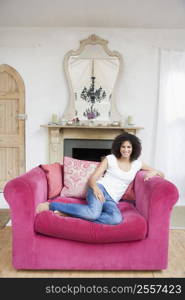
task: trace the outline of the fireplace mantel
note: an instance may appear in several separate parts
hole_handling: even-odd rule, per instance
[[[91,125],[93,126],[69,125],[58,125],[52,124],[54,125],[41,125],[41,127],[48,129],[49,139],[49,163],[59,162],[63,163],[64,149],[64,139],[114,139],[118,135],[124,132],[128,132],[136,135],[139,130],[143,129],[143,127],[129,126],[131,127],[111,126],[97,126]]]

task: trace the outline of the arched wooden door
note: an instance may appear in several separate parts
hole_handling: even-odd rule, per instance
[[[19,175],[25,171],[25,92],[24,83],[21,77],[17,71],[13,68],[8,65],[4,64],[0,66],[0,190],[3,189],[7,181]]]

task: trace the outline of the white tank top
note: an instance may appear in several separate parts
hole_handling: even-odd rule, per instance
[[[106,157],[108,161],[108,167],[104,176],[100,178],[97,182],[98,183],[102,184],[108,193],[112,198],[115,202],[119,202],[119,201],[126,190],[128,186],[135,177],[136,173],[140,170],[142,166],[142,162],[138,159],[132,162],[131,165],[131,169],[128,171],[124,171],[119,167],[117,159],[114,154],[111,154],[107,156]]]

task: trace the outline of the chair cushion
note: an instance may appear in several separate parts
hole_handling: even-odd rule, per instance
[[[128,241],[142,240],[146,237],[147,229],[147,225],[146,220],[142,217],[134,206],[134,205],[127,202],[121,201],[119,204],[119,208],[123,216],[123,222],[117,225],[112,225],[100,224],[84,220],[83,219],[65,216],[60,216],[56,214],[52,211],[44,211],[36,215],[35,220],[35,231],[42,234],[53,237],[83,242],[92,243],[108,243]],[[84,200],[66,198],[61,202],[73,202],[78,203],[85,204]],[[61,201],[61,199],[60,197],[54,201]]]

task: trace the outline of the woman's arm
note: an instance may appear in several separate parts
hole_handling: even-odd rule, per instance
[[[105,158],[99,165],[90,177],[88,181],[89,188],[90,187],[91,187],[95,196],[101,201],[104,201],[104,197],[103,194],[99,188],[96,183],[99,178],[103,175],[107,168],[108,164],[107,158]]]
[[[159,176],[163,178],[165,177],[164,173],[149,166],[144,163],[142,163],[142,165],[141,169],[147,171],[148,171],[145,176],[144,179],[144,180],[148,180],[148,179],[153,177],[154,176]]]

